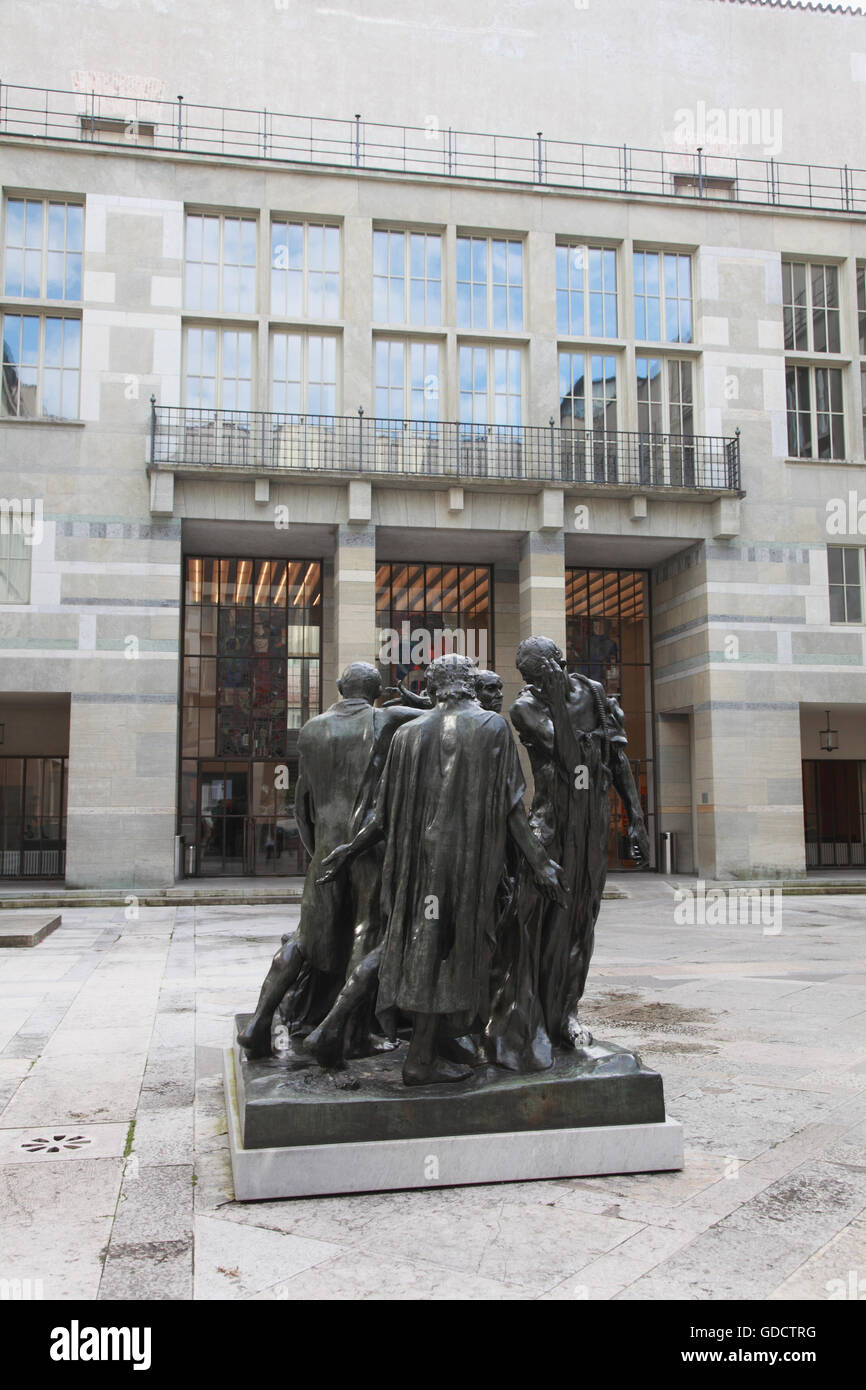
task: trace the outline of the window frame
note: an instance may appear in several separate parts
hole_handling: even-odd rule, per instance
[[[472,340],[458,342],[457,359],[458,383],[458,423],[460,429],[472,432],[484,432],[522,428],[524,423],[526,382],[523,346],[518,344]],[[486,416],[484,420],[463,418],[464,399],[470,397],[473,401],[482,393],[474,389],[475,373],[474,360],[472,367],[473,388],[465,392],[462,383],[462,359],[465,352],[485,355],[485,378]],[[501,352],[515,356],[519,364],[520,378],[519,394],[509,390],[496,392],[496,354]],[[497,421],[496,416],[496,403],[499,398],[507,403],[517,397],[519,420]],[[508,383],[509,361],[505,358],[506,384]]]
[[[556,331],[559,337],[576,337],[602,342],[619,341],[621,321],[619,258],[617,246],[562,238],[557,240],[555,248],[555,302]],[[592,259],[594,252],[600,256],[602,290],[592,291]],[[602,327],[600,333],[592,330],[592,300],[597,296],[601,302]],[[573,322],[572,303],[576,296],[580,298],[582,310],[581,316],[582,322],[578,325]],[[606,271],[610,261],[612,257],[614,287],[612,291],[606,288]],[[607,331],[608,302],[613,299],[614,328],[612,332]],[[567,253],[565,259],[567,269],[566,284],[560,285],[560,271],[563,251]],[[583,287],[571,286],[573,270],[583,274]],[[561,296],[565,296],[566,324],[560,321]],[[585,260],[584,267],[574,265],[574,252],[580,252],[580,260]]]
[[[694,302],[694,252],[668,248],[636,246],[632,246],[632,263],[633,336],[636,344],[665,345],[672,348],[694,346],[696,342]],[[647,294],[647,257],[656,257],[659,272],[657,295]],[[673,297],[667,294],[666,262],[669,257],[677,261],[676,272],[677,292]],[[649,303],[650,299],[658,301],[659,333],[656,337],[649,336]],[[680,261],[688,264],[689,291],[687,300],[679,293]],[[677,304],[677,337],[668,336],[668,304]],[[688,306],[688,337],[682,337],[682,304]],[[642,258],[643,274],[643,289],[639,291],[637,270],[638,258]],[[643,328],[648,331],[642,336],[639,332],[639,307],[643,301]]]
[[[781,259],[782,275],[782,301],[784,348],[786,355],[815,354],[824,357],[839,357],[842,352],[844,337],[842,322],[841,296],[842,266],[837,262],[782,255]],[[823,310],[825,329],[825,341],[829,344],[831,335],[829,330],[830,314],[834,314],[838,346],[815,347],[815,329],[816,313]],[[825,289],[825,303],[816,305],[814,298],[814,272],[818,269],[822,270]],[[795,267],[804,270],[805,304],[797,305],[794,280]],[[827,271],[835,272],[836,307],[826,302]],[[796,315],[798,310],[804,315],[806,343],[796,341],[798,336]],[[787,341],[787,322],[790,313],[792,342]],[[791,289],[790,298],[787,293],[789,278]]]
[[[524,333],[526,317],[525,237],[508,234],[459,232],[456,238],[456,263],[455,276],[456,298],[456,327],[458,334],[467,331],[499,334]],[[494,246],[500,243],[505,246],[505,281],[494,279]],[[483,279],[475,279],[474,244],[485,246],[485,266]],[[519,283],[510,280],[511,247],[519,247],[520,273]],[[496,323],[496,306],[497,290],[505,288],[505,323]],[[461,245],[464,241],[469,247],[469,279],[463,278],[460,273]],[[476,299],[481,297],[476,288],[483,285],[484,322],[475,322]],[[519,322],[511,322],[511,293],[519,294],[520,311]],[[462,311],[461,286],[468,286],[468,319]]]
[[[3,524],[0,528],[0,606],[27,607],[31,602],[33,545],[29,544],[22,529],[16,530],[7,510],[3,518]],[[24,587],[25,597],[15,598],[10,595],[10,578],[9,567],[26,560],[26,583]],[[20,543],[18,548],[24,552],[17,555],[12,553],[14,548],[13,543],[17,538]]]
[[[238,417],[248,416],[257,409],[257,332],[255,327],[249,324],[222,320],[192,320],[183,322],[182,381],[184,408],[216,414],[222,412]],[[190,374],[189,365],[189,339],[192,332],[204,334],[209,331],[216,333],[216,347],[214,376],[215,388],[215,405],[190,404],[188,394]],[[246,333],[250,338],[250,407],[222,405],[223,393],[226,378],[224,373],[225,353],[225,335],[230,333],[238,335]],[[235,377],[228,379],[240,382],[247,378]],[[200,372],[199,379],[205,379]]]
[[[866,619],[863,608],[864,590],[866,590],[866,548],[861,546],[837,545],[827,544],[828,568],[828,600],[831,626],[863,626]],[[841,583],[831,578],[830,563],[830,552],[841,552],[842,578]],[[857,583],[848,583],[845,556],[848,551],[857,555]],[[848,618],[848,600],[847,595],[849,590],[856,589],[858,594],[859,618]],[[833,590],[841,590],[845,618],[833,618]]]
[[[616,435],[621,429],[620,361],[618,353],[611,351],[596,351],[595,347],[573,347],[560,344],[557,351],[557,359],[559,394],[558,409],[560,428],[572,432],[589,431],[601,435]],[[562,407],[566,398],[562,395],[563,373],[563,358],[584,358],[584,422],[581,426],[574,414],[564,418]],[[594,422],[595,414],[596,393],[594,389],[593,358],[599,358],[602,364],[602,375],[600,379],[605,389],[602,399],[604,404],[605,424],[597,430]],[[608,361],[613,363],[614,396],[608,396],[606,385],[610,379],[607,367]],[[615,423],[610,427],[607,423],[607,408],[612,401],[614,407]],[[590,422],[587,424],[587,403],[590,408]],[[588,383],[589,393],[585,390]],[[590,368],[587,374],[587,362]],[[571,371],[570,378],[575,376]]]
[[[259,297],[259,214],[236,210],[218,211],[188,207],[184,211],[183,290],[183,313],[221,318],[228,316],[252,316],[257,314]],[[192,260],[188,253],[190,221],[199,218],[202,223],[201,242],[204,251],[204,223],[210,219],[218,223],[217,261]],[[251,267],[242,260],[228,262],[225,255],[226,226],[227,222],[239,222],[239,252],[243,246],[243,223],[252,224],[254,259]],[[190,303],[190,265],[216,265],[217,301],[211,304],[203,303],[204,277],[202,273],[199,289],[199,304]],[[236,266],[239,272],[238,287],[239,307],[229,307],[225,302],[225,279],[226,267]],[[240,303],[242,283],[241,270],[252,268],[252,290],[248,306]]]
[[[65,305],[80,306],[83,302],[84,253],[85,239],[85,199],[76,197],[32,196],[26,193],[7,192],[4,199],[2,251],[3,255],[2,282],[4,300],[24,304]],[[28,204],[40,205],[41,209],[39,294],[27,294],[25,288],[24,255],[26,251],[26,224]],[[24,241],[22,245],[21,290],[18,294],[7,288],[7,279],[9,272],[9,250],[20,249],[9,245],[9,205],[20,201],[24,206]],[[48,295],[48,259],[51,254],[63,256],[64,273],[63,280],[64,293],[58,296]],[[52,207],[64,207],[64,246],[62,252],[50,246],[50,211]],[[69,208],[79,209],[81,214],[81,244],[78,250],[68,250]],[[78,256],[78,285],[80,293],[77,297],[66,294],[67,267],[70,256]]]
[[[686,403],[681,400],[675,403],[671,390],[671,365],[678,365],[682,377],[682,367],[689,366],[691,373],[691,384],[692,398],[690,402],[694,425],[697,425],[698,415],[697,384],[698,378],[696,359],[690,355],[682,358],[675,353],[661,353],[653,354],[640,350],[635,353],[635,368],[634,383],[636,407],[636,432],[641,435],[658,434],[686,439],[694,439],[698,433],[697,429],[687,432],[671,429],[672,409]],[[653,403],[648,397],[646,402],[641,401],[638,391],[639,376],[637,364],[643,361],[649,362],[658,360],[663,367],[660,373],[662,389],[660,404],[662,416],[662,428],[644,430],[640,424],[641,406],[645,404],[651,409]]]
[[[0,306],[0,333],[5,349],[6,341],[6,322],[8,318],[33,319],[38,323],[38,339],[36,361],[36,409],[33,415],[22,414],[20,410],[7,412],[5,407],[6,395],[4,383],[0,397],[0,419],[39,422],[78,422],[80,418],[83,319],[80,314],[48,311],[31,301],[8,306]],[[75,401],[75,413],[70,415],[44,413],[46,373],[60,372],[60,405],[62,410],[63,398],[63,378],[66,373],[74,373],[76,378]],[[49,365],[46,361],[47,326],[49,322],[63,323],[60,365]],[[78,326],[77,345],[77,361],[73,367],[66,366],[63,361],[66,338],[65,323],[73,323]],[[23,364],[29,368],[34,365],[17,360],[14,364],[20,372]],[[18,350],[22,352],[23,334],[22,327]],[[33,309],[29,312],[29,304],[33,304]],[[19,405],[21,383],[19,379]],[[5,374],[6,364],[4,360],[3,369]]]
[[[415,329],[441,329],[443,325],[444,270],[443,257],[445,239],[442,232],[406,228],[373,226],[372,261],[373,302],[372,323],[378,327],[409,327]],[[412,243],[415,238],[423,240],[424,274],[420,276],[412,273]],[[391,275],[391,245],[398,239],[402,239],[403,248],[402,276]],[[376,269],[376,237],[387,237],[386,274],[378,273]],[[429,275],[429,241],[439,242],[439,277]],[[413,287],[416,283],[423,286],[424,315],[419,318],[413,317]],[[396,279],[402,282],[400,294],[402,309],[400,317],[391,317],[390,312],[394,296],[391,286]],[[377,284],[383,281],[389,314],[383,317],[377,310]],[[438,285],[438,313],[431,317],[429,313],[430,285]]]
[[[414,425],[431,426],[438,423],[442,417],[441,405],[442,397],[442,363],[444,348],[441,340],[418,337],[403,338],[387,336],[378,336],[373,339],[373,373],[374,415],[377,420],[395,421],[407,421]],[[437,389],[435,397],[428,397],[426,385],[429,373],[424,370],[421,387],[414,386],[412,356],[419,351],[425,355],[432,350],[436,355],[436,372]],[[379,381],[379,362],[382,349],[387,349],[389,358],[394,347],[402,350],[401,385],[397,386],[388,381],[384,386]],[[401,415],[383,414],[380,409],[380,391],[385,391],[389,397],[396,390],[400,390],[404,408]],[[420,389],[426,412],[419,416],[413,413],[413,400]],[[432,405],[432,412],[428,414],[426,410],[428,403]],[[405,408],[408,404],[408,414]]]
[[[269,411],[279,415],[309,417],[320,420],[339,415],[341,394],[341,356],[340,349],[341,335],[337,332],[330,332],[284,325],[277,325],[270,328],[268,347],[268,369]],[[276,355],[275,344],[276,337],[298,338],[300,342],[300,374],[299,385],[300,409],[294,410],[280,407],[276,404],[275,391],[277,385],[290,386],[289,377],[278,382],[275,376]],[[334,411],[314,410],[310,408],[310,344],[315,339],[334,342],[334,381],[316,383],[320,386],[332,387],[334,394]]]
[[[844,367],[832,360],[828,362],[814,359],[804,361],[796,355],[785,358],[786,440],[788,458],[798,462],[837,463],[846,462],[846,417]],[[810,452],[806,453],[792,449],[792,414],[796,421],[796,439],[799,444],[799,419],[807,413],[799,404],[800,375],[803,371],[807,374],[809,397],[808,411]],[[818,411],[818,394],[815,377],[818,372],[828,373],[827,399],[830,400],[832,392],[831,373],[838,378],[840,397],[839,410]],[[818,414],[827,416],[830,422],[831,453],[824,455],[818,452],[819,441]],[[832,451],[834,434],[833,424],[834,418],[840,421],[842,451],[838,454]],[[793,411],[791,405],[789,376],[793,373],[796,399]]]
[[[326,218],[320,219],[273,213],[268,228],[268,258],[269,268],[267,293],[268,315],[272,320],[307,321],[332,324],[341,322],[343,302],[343,224],[338,220]],[[275,237],[281,228],[285,239],[278,245],[285,245],[288,254],[291,248],[291,228],[299,228],[301,233],[301,263],[299,267],[275,265],[276,248]],[[322,262],[320,267],[311,265],[310,233],[314,229],[322,231]],[[321,275],[321,313],[311,310],[311,279],[312,275]],[[291,273],[300,275],[300,306],[296,309],[292,307],[289,290]],[[328,232],[336,232],[336,269],[328,269]],[[327,280],[329,276],[336,276],[336,304],[334,313],[328,313],[328,293]],[[286,275],[285,292],[280,303],[276,303],[277,287],[275,280],[276,275]]]

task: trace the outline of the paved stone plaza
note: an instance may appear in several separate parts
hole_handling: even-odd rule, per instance
[[[485,1299],[826,1299],[866,1292],[866,899],[858,896],[784,897],[780,932],[758,926],[678,926],[672,887],[650,877],[620,880],[630,897],[603,905],[585,1016],[599,1037],[635,1047],[664,1077],[669,1114],[685,1126],[687,1164],[683,1173],[570,1180],[239,1205],[233,1199],[220,1068],[235,1012],[252,1006],[270,955],[298,908],[207,906],[144,908],[130,921],[122,908],[64,908],[62,926],[37,947],[5,949],[0,958],[0,1219],[3,1229],[0,1280],[25,1280],[42,1297],[67,1299],[430,1298]]]

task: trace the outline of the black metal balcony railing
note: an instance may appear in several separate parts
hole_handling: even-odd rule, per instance
[[[25,136],[234,158],[250,158],[377,171],[481,179],[635,195],[719,198],[733,202],[862,213],[866,208],[866,168],[800,163],[735,155],[707,155],[685,148],[681,151],[550,139],[541,132],[520,136],[370,122],[360,118],[344,119],[188,103],[180,96],[175,102],[0,83],[0,136]]]
[[[162,407],[152,403],[151,432],[151,463],[156,466],[261,470],[300,473],[393,475],[470,481],[484,479],[733,491],[740,491],[740,434],[730,438],[695,435],[600,431],[561,427],[506,426],[377,419],[359,414],[347,417]]]

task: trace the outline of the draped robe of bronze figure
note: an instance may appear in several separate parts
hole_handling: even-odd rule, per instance
[[[391,739],[403,722],[417,718],[420,711],[395,705],[383,710],[372,705],[382,689],[378,670],[368,663],[354,663],[345,669],[337,685],[343,697],[322,714],[307,721],[299,735],[299,771],[295,807],[300,836],[312,860],[306,876],[297,936],[285,939],[268,972],[254,1017],[238,1040],[253,1056],[270,1052],[271,1021],[276,1007],[282,1000],[284,1016],[292,1032],[308,1032],[326,1016],[347,976],[381,940],[383,926],[378,905],[382,850],[374,845],[328,882],[319,882],[325,857],[361,829],[371,813]],[[369,1049],[372,1009],[357,1012],[344,1045],[354,1055]]]
[[[476,699],[474,664],[463,656],[439,657],[430,667],[427,681],[437,703],[431,711],[398,731],[392,742],[372,819],[353,842],[332,854],[324,867],[329,874],[380,837],[386,841],[381,884],[381,910],[387,925],[382,947],[372,963],[380,975],[376,1009],[380,1018],[397,1010],[413,1016],[413,1035],[403,1072],[407,1084],[461,1080],[470,1069],[452,1064],[442,1043],[483,1025],[488,1015],[490,970],[497,917],[497,892],[505,858],[506,839],[510,837],[529,865],[529,874],[540,892],[564,900],[558,869],[532,834],[522,803],[524,782],[513,737],[505,721],[495,712],[482,709]],[[349,1002],[344,991],[336,1010]]]
[[[517,663],[528,683],[510,710],[511,720],[530,756],[535,787],[530,822],[546,853],[561,866],[569,894],[566,904],[544,901],[521,866],[512,898],[500,924],[494,975],[496,990],[487,1031],[488,1056],[500,1065],[519,1071],[540,1070],[552,1065],[554,1046],[579,1047],[592,1041],[578,1014],[594,943],[594,933],[607,871],[609,824],[609,789],[613,784],[628,810],[631,835],[644,859],[649,849],[641,808],[628,761],[622,711],[597,682],[565,671],[561,650],[548,638],[530,638],[520,644]]]

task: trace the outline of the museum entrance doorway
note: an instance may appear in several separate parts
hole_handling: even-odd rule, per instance
[[[179,833],[183,837],[186,871],[197,876],[295,876],[304,874],[307,861],[294,818],[299,728],[320,710],[321,568],[320,561],[189,556],[185,558],[184,645],[181,700],[181,736]]]
[[[651,659],[648,573],[638,570],[579,568],[566,568],[566,655],[568,667],[600,683],[608,695],[616,697],[624,711],[630,763],[646,821],[651,846],[655,846]],[[640,867],[629,856],[627,818],[619,797],[612,789],[609,841],[609,870],[626,871]]]
[[[803,761],[803,790],[807,868],[863,866],[866,862],[866,760],[845,760],[811,759]]]

